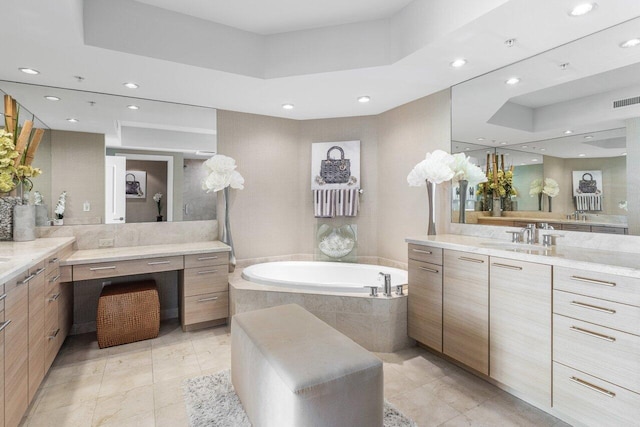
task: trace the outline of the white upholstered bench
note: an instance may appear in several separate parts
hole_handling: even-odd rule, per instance
[[[374,355],[297,305],[291,304],[234,315],[232,320],[231,333],[231,372],[232,382],[247,414],[254,427],[268,426],[289,427],[381,427],[383,423],[383,363]]]

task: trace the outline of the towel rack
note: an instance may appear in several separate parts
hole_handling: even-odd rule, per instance
[[[365,193],[364,192],[364,191],[361,187],[359,190],[358,188],[358,193],[361,194]],[[312,189],[313,192],[315,189]]]

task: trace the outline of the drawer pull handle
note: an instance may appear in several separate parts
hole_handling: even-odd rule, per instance
[[[21,281],[17,283],[17,285],[21,285],[26,284],[34,278],[35,276],[36,275],[32,274],[30,275]]]
[[[37,276],[44,272],[47,269],[43,268],[41,268],[37,270],[34,274],[34,276]]]
[[[215,297],[211,297],[207,298],[198,299],[197,302],[204,302],[216,300],[219,298],[216,295]]]
[[[11,322],[11,320],[8,320],[4,322],[3,322],[1,326],[0,324],[0,332],[2,332]]]
[[[0,296],[0,301],[2,301],[6,298],[7,294],[5,293],[1,295]]]
[[[462,261],[465,261],[477,263],[484,263],[484,260],[477,259],[473,258],[465,257],[459,257],[458,259]]]
[[[492,263],[492,267],[493,266],[500,268],[503,268],[513,270],[522,270],[523,268],[519,266],[514,266],[505,264],[497,263]]]
[[[578,276],[571,276],[571,280],[593,284],[601,285],[606,286],[613,287],[617,286],[615,282],[611,282],[593,279],[586,278]]]
[[[605,395],[611,398],[613,398],[617,395],[615,393],[590,383],[574,376],[573,376],[569,378],[572,381],[587,388],[597,392]]]
[[[49,302],[53,302],[57,300],[59,298],[60,294],[59,292],[58,294],[54,294],[51,298],[48,299]]]
[[[433,273],[439,273],[439,270],[426,267],[421,266],[417,267],[421,270],[422,270]]]
[[[53,278],[52,277],[49,281],[50,283],[54,283],[58,281],[61,276],[59,273],[58,275]]]
[[[593,310],[610,314],[615,314],[616,310],[601,307],[576,301],[573,301],[569,304],[579,307]]]
[[[432,251],[423,250],[417,249],[412,249],[413,252],[429,255],[433,254],[432,253]]]
[[[613,337],[612,337],[577,327],[573,326],[572,326],[569,328],[573,331],[581,333],[590,336],[610,342],[614,342],[617,340]]]
[[[116,268],[116,266],[107,266],[103,267],[93,267],[88,270],[92,271],[111,270],[115,270]]]
[[[53,334],[48,337],[49,340],[52,340],[56,338],[60,331],[60,328],[58,328]]]
[[[210,274],[217,273],[218,272],[217,268],[216,270],[210,270],[202,271],[198,271],[197,274],[202,275],[206,274]]]
[[[204,257],[198,257],[197,260],[200,261],[210,260],[214,259],[218,259],[218,256],[208,256]]]
[[[158,265],[169,264],[172,262],[168,260],[164,260],[166,261],[162,261],[148,262],[148,265],[151,266]]]
[[[57,257],[55,257],[50,260],[49,261],[50,265],[51,264],[59,262],[59,258]]]

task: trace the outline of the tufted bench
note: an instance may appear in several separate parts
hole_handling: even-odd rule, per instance
[[[231,371],[232,383],[253,426],[306,427],[322,426],[341,427],[381,427],[383,423],[383,363],[375,356],[298,305],[290,304],[235,315],[232,319],[231,334]]]

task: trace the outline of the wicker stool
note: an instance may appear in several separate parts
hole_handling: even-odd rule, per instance
[[[159,333],[160,315],[159,298],[155,281],[151,280],[110,285],[104,287],[99,298],[97,313],[97,336],[99,347],[104,348],[133,342],[157,337]]]

